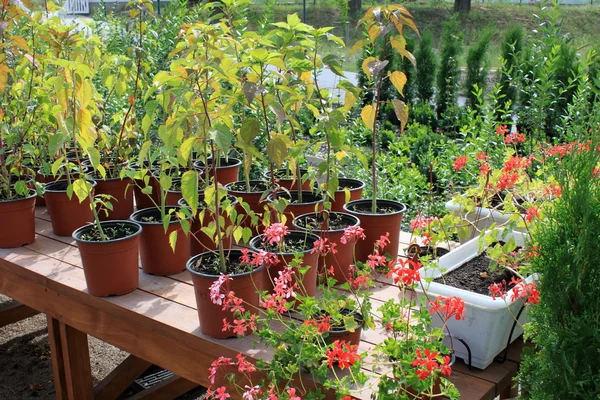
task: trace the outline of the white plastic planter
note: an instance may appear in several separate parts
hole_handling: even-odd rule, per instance
[[[468,345],[471,351],[471,365],[477,368],[484,369],[492,363],[495,357],[505,349],[514,321],[513,315],[516,317],[523,304],[520,298],[511,303],[512,290],[507,293],[504,300],[497,297],[495,301],[491,296],[483,295],[436,282],[426,282],[425,278],[437,278],[459,267],[466,262],[479,255],[478,236],[439,258],[437,266],[424,267],[421,271],[422,284],[426,290],[429,298],[432,302],[439,296],[449,297],[456,296],[464,300],[465,306],[465,320],[457,320],[453,317],[447,323],[447,331],[455,338],[451,341],[449,337],[444,338],[444,344],[454,348],[456,356],[461,358],[468,364],[468,352],[466,348],[458,339],[464,340]],[[527,307],[522,313],[511,337],[511,343],[523,333],[522,325],[528,321],[528,312]],[[513,237],[519,246],[523,246],[525,234],[513,231],[506,236],[503,240]],[[433,326],[442,328],[442,320],[434,312],[433,317]],[[424,295],[422,288],[418,287],[415,291],[420,295]],[[529,276],[525,282],[532,282],[535,277]]]
[[[487,208],[477,207],[472,211],[468,213],[466,211],[462,205],[456,204],[451,200],[445,204],[446,209],[457,216],[466,220],[473,224],[478,231],[473,233],[476,237],[481,232],[490,228],[495,223],[497,227],[501,227],[505,225],[509,222],[509,215],[493,209]],[[526,232],[525,228],[517,228],[516,232]],[[460,240],[462,244],[471,238],[466,239],[462,238]]]

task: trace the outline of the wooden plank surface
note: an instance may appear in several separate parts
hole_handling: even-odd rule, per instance
[[[270,351],[261,346],[253,347],[254,337],[223,340],[208,338],[199,332],[195,300],[191,279],[188,271],[169,277],[162,277],[147,275],[140,272],[140,287],[129,295],[107,298],[97,298],[87,294],[79,253],[72,238],[54,236],[46,210],[38,207],[36,225],[37,239],[33,244],[20,249],[0,250],[0,273],[3,278],[0,282],[0,291],[21,300],[80,331],[89,333],[144,359],[168,369],[188,380],[207,386],[208,366],[218,355],[232,357],[241,352],[252,358],[270,359]],[[458,368],[451,378],[466,399],[492,398],[497,390],[496,379],[502,383],[508,373],[498,370],[481,378]],[[379,275],[372,297],[375,304],[399,296],[399,292],[384,275]],[[361,347],[370,346],[383,338],[383,331],[364,331]],[[406,247],[411,239],[410,234],[401,233],[401,247]],[[22,268],[13,268],[14,263]]]

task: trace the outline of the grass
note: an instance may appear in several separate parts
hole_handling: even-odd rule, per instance
[[[477,41],[482,31],[491,26],[494,31],[491,45],[488,51],[488,57],[492,67],[498,67],[500,63],[498,58],[500,53],[499,46],[507,30],[515,24],[521,25],[526,32],[531,32],[537,28],[541,21],[535,16],[541,13],[540,6],[525,4],[479,3],[473,2],[471,12],[465,15],[455,15],[451,3],[434,4],[427,2],[404,3],[413,15],[420,31],[432,31],[436,48],[440,46],[439,40],[444,22],[454,17],[459,18],[466,47]],[[561,6],[563,33],[573,38],[581,53],[587,53],[597,42],[600,37],[600,6],[592,5],[583,6]],[[307,4],[307,23],[318,27],[325,26],[338,26],[333,32],[341,37],[343,32],[339,27],[339,12],[335,6],[330,3],[320,1],[316,3],[309,0]],[[276,22],[284,20],[288,14],[296,12],[302,16],[302,2],[275,5],[274,14]],[[251,7],[249,19],[253,25],[263,13],[264,5],[256,4]],[[350,45],[360,38],[361,32],[356,29],[356,22],[352,21],[350,27]],[[344,69],[350,71],[357,71],[356,56],[345,62]],[[365,11],[371,4],[363,2]],[[464,67],[465,47],[461,63]]]

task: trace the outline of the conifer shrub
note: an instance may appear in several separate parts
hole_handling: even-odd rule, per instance
[[[466,104],[472,108],[475,108],[477,104],[477,96],[474,92],[476,87],[477,88],[481,89],[484,94],[488,83],[486,82],[488,73],[488,61],[486,57],[486,53],[489,46],[493,31],[490,28],[483,33],[481,37],[469,50],[467,56],[467,70],[465,82],[465,92],[467,99]]]
[[[456,19],[445,22],[442,34],[442,46],[440,56],[440,64],[437,79],[437,89],[436,104],[438,116],[442,116],[450,108],[454,107],[457,103],[459,91],[460,71],[458,63],[458,58],[462,51],[463,39],[459,29],[459,25]]]
[[[503,111],[510,112],[510,110],[507,110],[508,105],[514,106],[517,99],[517,89],[519,57],[523,46],[524,36],[522,26],[515,26],[508,30],[501,45],[501,57],[502,67],[498,72],[498,82],[500,87],[497,98],[498,109]]]
[[[431,32],[428,31],[423,33],[418,48],[415,53],[415,57],[417,65],[416,70],[416,77],[415,81],[416,89],[416,96],[421,102],[428,103],[430,102],[433,96],[435,87],[435,80],[437,65],[437,61],[435,53],[433,49],[433,37]]]

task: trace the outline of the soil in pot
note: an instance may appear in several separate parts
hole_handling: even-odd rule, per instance
[[[224,185],[237,181],[239,176],[240,167],[242,163],[240,160],[232,157],[226,158],[222,157],[219,161],[219,165],[216,169],[216,181],[221,184]],[[199,171],[200,171],[204,174],[208,173],[210,177],[214,177],[215,173],[213,172],[212,159],[211,158],[207,159],[207,164],[206,166],[202,160],[198,160],[194,163],[194,167]]]
[[[284,245],[283,250],[275,244],[271,245],[267,242],[263,241],[264,235],[257,236],[250,240],[250,246],[253,250],[258,252],[263,250],[277,255],[280,261],[277,265],[268,268],[261,285],[258,289],[272,292],[274,287],[273,283],[273,279],[279,276],[279,272],[287,265],[291,263],[296,253],[303,254],[302,265],[310,267],[303,277],[299,290],[302,295],[311,296],[315,296],[317,291],[318,257],[319,253],[310,254],[314,246],[315,241],[319,240],[318,236],[305,232],[292,230],[284,237],[283,241]],[[296,275],[299,276],[299,272],[294,268]]]
[[[491,295],[489,288],[491,284],[499,284],[504,281],[508,286],[507,290],[510,290],[515,286],[510,284],[512,278],[518,279],[517,276],[504,268],[498,267],[493,271],[490,267],[490,263],[491,259],[484,253],[483,253],[453,270],[434,280],[436,282],[477,293],[489,296]]]
[[[139,224],[129,221],[108,221],[101,224],[105,235],[109,240],[103,241],[96,225],[90,225],[80,228],[73,233],[73,237],[76,241],[81,255],[84,273],[89,293],[95,296],[105,296],[126,294],[138,288],[139,274],[139,238],[142,228]]]
[[[369,255],[373,253],[375,241],[388,232],[390,243],[382,252],[380,249],[380,254],[388,254],[394,259],[398,257],[399,239],[402,221],[406,206],[401,203],[394,201],[377,199],[377,210],[374,215],[371,211],[372,200],[357,200],[344,205],[344,210],[360,219],[366,238],[360,241],[356,245],[356,259],[365,262]]]
[[[29,196],[13,200],[5,200],[0,198],[0,248],[13,248],[28,244],[33,243],[35,239],[35,206],[37,194],[34,190],[30,190]]]
[[[427,257],[431,260],[432,259],[436,259],[450,252],[448,249],[440,247],[424,246],[418,246],[419,250],[418,258]],[[415,254],[415,247],[410,247],[406,249],[406,254],[408,258],[413,258]]]
[[[143,229],[140,240],[140,252],[142,263],[142,268],[145,273],[157,275],[169,275],[182,272],[185,268],[190,252],[190,245],[189,236],[185,234],[178,219],[173,213],[166,233],[163,227],[160,209],[156,208],[149,208],[137,211],[131,215],[130,219],[142,225]],[[177,238],[174,251],[171,247],[169,240],[170,234],[177,230]],[[167,212],[171,209],[176,209],[179,207],[166,207]]]
[[[210,288],[218,279],[221,274],[218,254],[211,252],[206,252],[191,258],[187,264],[187,269],[191,274],[194,287],[201,332],[209,336],[217,338],[225,338],[237,336],[230,330],[223,331],[223,320],[225,319],[232,324],[234,314],[229,310],[223,310],[221,305],[215,304],[211,301]],[[262,266],[256,269],[240,260],[242,254],[240,250],[231,250],[226,252],[227,273],[232,279],[224,284],[222,291],[233,291],[237,297],[257,308],[259,304],[259,298],[257,287],[261,281],[264,269]],[[252,306],[243,305],[247,308]]]
[[[111,203],[112,210],[104,208],[99,214],[100,220],[127,220],[134,210],[134,195],[133,190],[134,182],[129,178],[126,177],[122,179],[118,178],[108,178],[104,180],[97,179],[96,194],[103,194],[113,196],[107,201]]]
[[[289,202],[284,212],[286,219],[285,225],[289,228],[293,228],[293,221],[296,216],[309,213],[313,213],[322,209],[323,207],[323,198],[321,195],[307,191],[302,191],[302,202],[300,202],[298,192],[296,191],[290,191],[289,193],[281,192],[277,194],[277,197],[285,198]],[[272,201],[273,196],[269,196],[267,200]],[[277,215],[276,218],[280,218]]]
[[[194,256],[205,252],[218,249],[218,244],[210,237],[202,231],[202,227],[207,227],[213,219],[213,214],[206,210],[206,205],[203,194],[199,194],[198,214],[204,210],[204,217],[201,223],[200,220],[199,215],[194,216],[190,232],[190,256]],[[223,246],[225,249],[229,249],[233,247],[233,239],[232,235],[223,237]],[[222,215],[225,221],[225,226],[221,228],[225,232],[230,225],[231,227],[231,222],[226,212],[222,212]],[[237,201],[233,196],[227,196],[232,205],[236,205]],[[187,207],[187,204],[184,199],[180,199],[178,203],[181,206]]]
[[[356,179],[346,178],[339,178],[339,188],[335,192],[334,198],[331,203],[331,207],[332,211],[339,212],[344,212],[343,206],[348,202],[361,199],[363,190],[365,186],[364,182]],[[347,202],[346,200],[346,190],[348,190],[350,196]]]
[[[71,236],[75,230],[93,221],[94,219],[89,197],[80,202],[78,197],[74,193],[70,199],[66,192],[68,185],[68,181],[64,180],[46,184],[45,198],[54,234],[58,236]],[[97,183],[93,180],[93,187]],[[92,187],[92,197],[94,189]]]
[[[355,216],[345,213],[340,213],[332,212],[327,214],[322,214],[310,213],[299,216],[294,219],[293,224],[296,229],[305,230],[315,234],[324,239],[336,244],[335,249],[337,253],[331,252],[324,257],[320,257],[319,264],[319,273],[323,274],[325,269],[331,269],[333,272],[333,277],[340,284],[344,283],[352,278],[350,268],[354,263],[354,256],[355,242],[343,243],[341,241],[345,229],[351,226],[360,226],[360,220]]]

